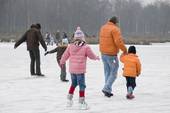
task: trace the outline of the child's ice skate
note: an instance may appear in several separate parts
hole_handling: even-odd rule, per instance
[[[72,107],[73,103],[73,100],[67,100],[67,104],[66,107]]]
[[[128,94],[126,96],[127,99],[132,99],[136,97],[133,95],[133,88],[132,87],[128,87]]]
[[[88,105],[85,101],[85,98],[84,97],[80,97],[79,100],[79,109],[81,110],[85,110],[89,109]]]
[[[73,103],[73,99],[72,101],[73,95],[72,94],[68,94],[67,97],[67,103],[66,107],[72,107]]]
[[[89,109],[88,104],[85,102],[81,103],[80,104],[79,109],[81,110],[85,110]]]
[[[126,97],[128,99],[132,99],[136,97],[132,94],[127,94]]]

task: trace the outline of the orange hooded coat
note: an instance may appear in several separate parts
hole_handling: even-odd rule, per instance
[[[120,56],[120,60],[124,65],[123,72],[123,76],[130,77],[136,77],[140,75],[141,71],[141,64],[139,59],[137,55],[135,54],[130,53],[128,54],[123,54]]]

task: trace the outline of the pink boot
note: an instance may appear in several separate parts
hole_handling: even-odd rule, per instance
[[[132,94],[127,94],[126,97],[128,99],[132,99],[136,97]]]

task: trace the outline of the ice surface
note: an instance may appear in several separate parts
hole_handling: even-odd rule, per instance
[[[47,76],[43,78],[33,77],[30,76],[29,69],[30,61],[29,54],[26,50],[26,46],[27,45],[23,44],[16,49],[13,49],[14,43],[0,43],[0,113],[79,113],[83,112],[90,113],[170,113],[170,43],[168,44],[138,45],[137,48],[137,52],[141,60],[142,64],[142,74],[137,79],[137,86],[134,92],[136,98],[133,100],[127,100],[125,97],[126,94],[125,79],[122,75],[122,66],[121,62],[117,79],[113,85],[113,90],[114,96],[110,98],[104,97],[101,91],[104,83],[103,66],[102,61],[96,61],[88,60],[87,66],[86,81],[87,88],[86,89],[86,100],[91,109],[85,111],[81,111],[77,109],[78,105],[78,88],[77,88],[73,99],[74,101],[73,109],[66,109],[66,98],[68,90],[70,83],[64,83],[60,81],[59,77],[60,71],[56,59],[56,54],[52,54],[44,56],[44,51],[41,46],[41,66],[42,72]],[[94,52],[98,55],[100,55],[99,49],[98,45],[91,45]],[[70,79],[69,73],[67,71],[67,78]],[[47,48],[50,50],[56,46],[51,47],[51,46]]]

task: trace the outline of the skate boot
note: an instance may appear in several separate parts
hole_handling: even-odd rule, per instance
[[[132,99],[136,97],[132,94],[128,94],[127,93],[126,98],[131,100]]]
[[[88,105],[85,101],[85,97],[80,97],[79,100],[79,109],[81,110],[85,110],[89,109]]]
[[[102,90],[102,91],[106,97],[111,98],[109,97],[113,96],[113,93],[105,92],[107,91]]]
[[[73,94],[68,94],[67,97],[67,103],[66,107],[72,107],[73,103],[72,97],[73,99]]]
[[[132,87],[128,87],[128,92],[126,96],[127,99],[132,99],[136,96],[133,95],[133,88]]]

